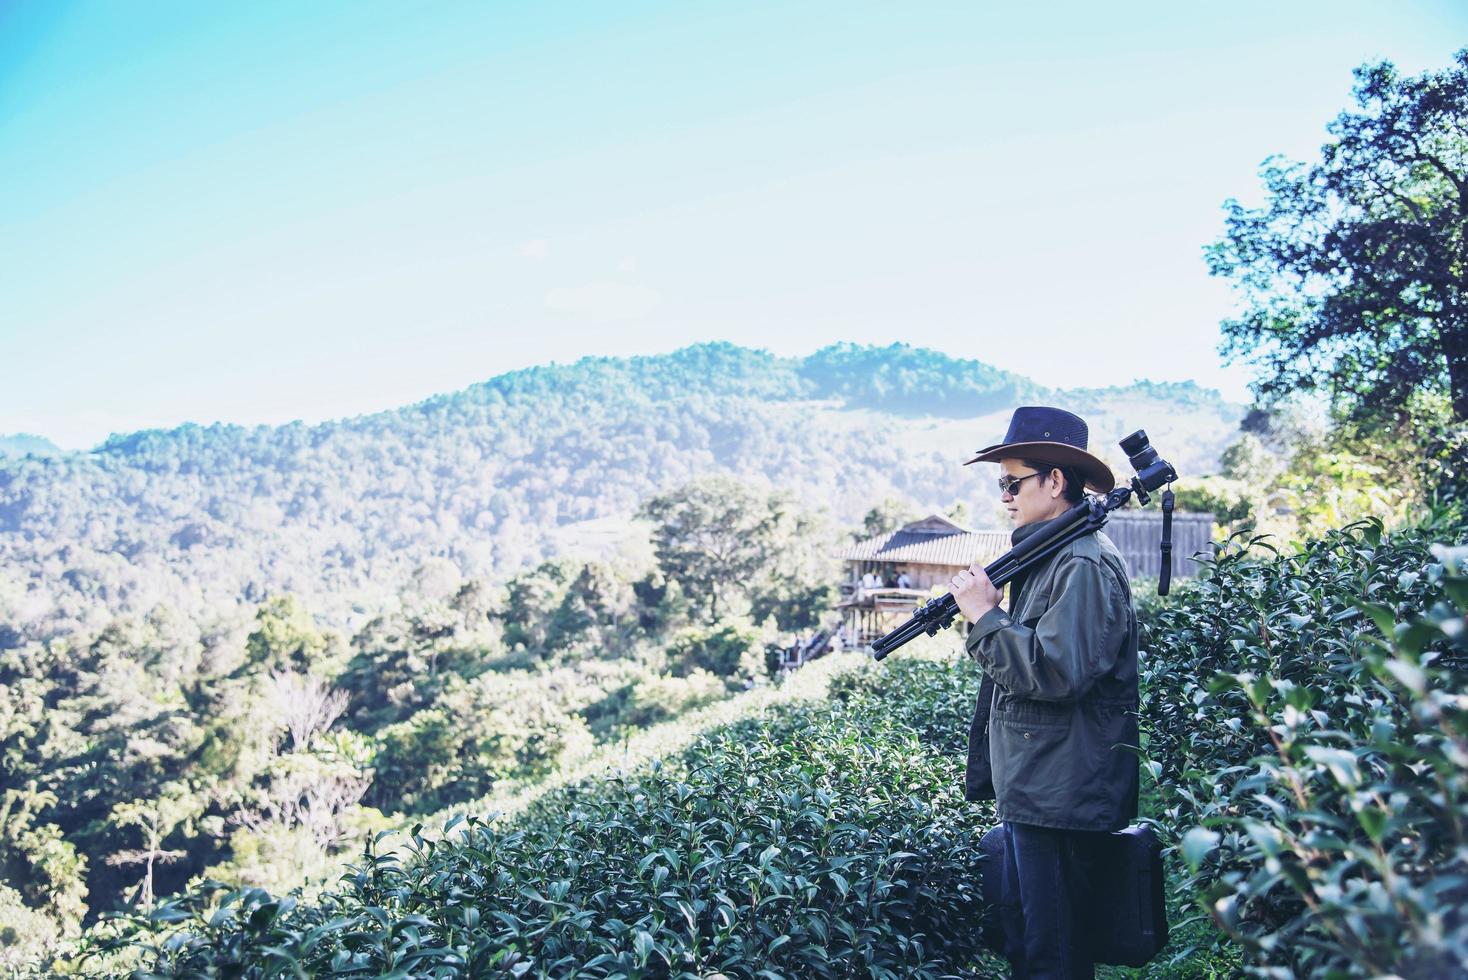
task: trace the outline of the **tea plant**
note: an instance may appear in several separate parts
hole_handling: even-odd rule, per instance
[[[1381,524],[1369,520],[1329,534],[1294,553],[1259,559],[1260,542],[1233,542],[1218,554],[1207,576],[1149,618],[1144,639],[1144,714],[1149,765],[1192,876],[1180,885],[1243,948],[1250,971],[1258,975],[1442,977],[1468,972],[1468,705],[1463,614],[1468,604],[1463,550],[1429,545],[1434,537],[1462,537],[1462,527],[1440,523],[1384,539]]]
[[[215,975],[281,978],[325,972],[346,976],[568,976],[913,977],[950,975],[979,956],[978,836],[992,823],[992,812],[962,802],[960,758],[924,744],[932,718],[943,718],[974,676],[969,664],[912,659],[869,670],[871,676],[842,683],[829,704],[796,703],[717,729],[677,756],[634,773],[575,784],[547,793],[510,824],[469,817],[435,840],[415,829],[401,850],[371,846],[335,890],[308,907],[263,893],[206,886],[136,921],[107,950],[140,957],[138,976]]]

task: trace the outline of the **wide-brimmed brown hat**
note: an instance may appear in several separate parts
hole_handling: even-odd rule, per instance
[[[1074,414],[1053,407],[1021,407],[1014,410],[1004,442],[980,449],[975,457],[966,461],[965,465],[1008,458],[1022,458],[1048,462],[1060,467],[1074,467],[1082,473],[1087,487],[1101,493],[1109,492],[1117,482],[1106,463],[1088,452],[1088,428],[1085,422]]]

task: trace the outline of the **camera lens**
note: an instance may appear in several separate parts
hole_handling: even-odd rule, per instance
[[[1139,472],[1143,471],[1157,462],[1158,458],[1156,450],[1151,446],[1144,430],[1139,430],[1121,441],[1121,446],[1126,453],[1133,468]]]
[[[1160,459],[1156,450],[1152,447],[1144,430],[1138,430],[1120,441],[1120,446],[1128,456],[1130,464],[1137,472],[1137,479],[1133,482],[1140,484],[1146,491],[1150,492],[1165,484],[1176,480],[1176,474],[1171,465],[1165,461]]]

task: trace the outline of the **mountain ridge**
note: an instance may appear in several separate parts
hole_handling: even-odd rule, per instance
[[[113,434],[88,449],[65,450],[43,437],[22,433],[0,437],[0,456],[8,440],[35,440],[48,448],[47,455],[72,455],[132,449],[141,437],[167,436],[194,430],[243,434],[302,427],[312,430],[362,422],[405,412],[434,409],[463,396],[489,401],[497,391],[503,399],[524,394],[527,380],[558,377],[563,373],[595,367],[665,363],[693,351],[730,349],[768,358],[771,363],[803,363],[831,351],[856,351],[879,354],[896,351],[933,354],[954,364],[974,365],[1003,378],[1012,379],[1017,389],[1038,397],[1052,396],[1059,399],[1143,392],[1169,398],[1171,393],[1197,398],[1217,406],[1243,407],[1226,399],[1218,389],[1206,387],[1191,379],[1180,381],[1157,381],[1141,378],[1124,385],[1069,388],[1043,386],[1024,375],[993,367],[975,359],[960,359],[897,341],[887,347],[858,345],[847,342],[830,345],[804,357],[776,355],[762,348],[745,348],[724,340],[694,344],[663,354],[629,356],[587,355],[565,363],[555,361],[507,371],[449,392],[438,393],[419,400],[364,413],[307,423],[300,419],[282,423],[249,424],[221,421],[206,423],[187,421],[171,427],[154,427]]]

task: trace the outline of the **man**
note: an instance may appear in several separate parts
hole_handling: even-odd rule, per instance
[[[952,593],[962,614],[972,623],[965,646],[987,674],[970,737],[969,799],[993,798],[1009,833],[1001,896],[987,896],[1000,907],[1006,953],[1018,978],[1094,977],[1089,937],[1098,856],[1108,833],[1120,829],[1136,817],[1139,763],[1126,747],[1138,745],[1137,625],[1124,563],[1112,542],[1100,532],[1074,541],[1012,581],[1008,611],[999,607],[1001,595],[977,563],[952,579]],[[1116,483],[1107,465],[1087,451],[1088,430],[1081,418],[1056,408],[1023,407],[1014,412],[1004,442],[983,449],[967,463],[998,462],[1001,498],[1016,526],[1011,541],[1017,546],[1082,500],[1083,486],[1105,493]],[[983,697],[992,679],[993,699]]]

